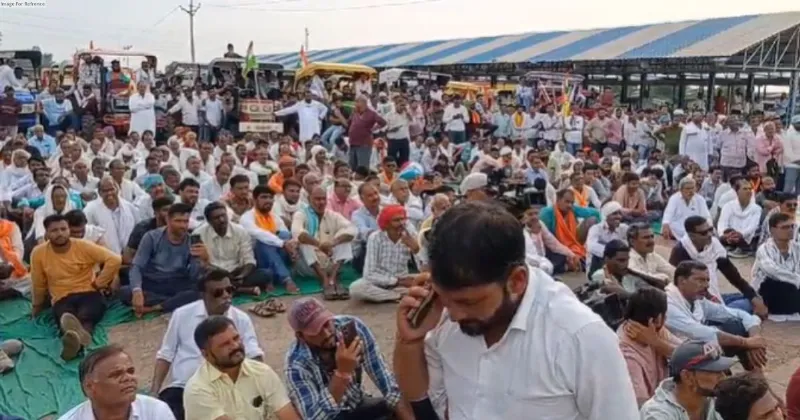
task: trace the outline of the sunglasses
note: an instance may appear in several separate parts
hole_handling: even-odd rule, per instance
[[[710,235],[713,231],[715,229],[711,228],[707,228],[709,229],[698,231],[693,232],[694,234],[702,236]]]
[[[216,289],[213,292],[213,297],[215,298],[219,298],[223,296],[223,295],[227,293],[227,294],[232,296],[235,290],[235,287],[231,286],[229,286],[224,288]]]

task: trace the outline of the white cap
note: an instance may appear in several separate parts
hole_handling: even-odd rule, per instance
[[[504,146],[500,151],[500,156],[511,155],[513,152],[511,148],[507,146]]]
[[[472,173],[466,176],[462,181],[460,185],[460,190],[461,194],[465,194],[470,191],[485,188],[488,184],[488,176],[484,173],[477,172],[479,173]]]
[[[673,115],[676,116],[681,116],[685,115],[685,112],[681,109],[676,109],[673,111]]]

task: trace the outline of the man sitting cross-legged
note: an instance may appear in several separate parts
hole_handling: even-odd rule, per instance
[[[638,290],[651,286],[645,281],[628,270],[630,255],[630,248],[624,241],[616,239],[605,245],[604,252],[604,263],[601,269],[595,271],[591,277],[590,283],[599,287],[600,292],[607,294],[616,294],[621,298],[626,299]]]
[[[47,241],[34,248],[31,254],[32,303],[32,316],[36,317],[43,309],[49,294],[53,308],[53,315],[61,330],[63,347],[61,357],[66,360],[74,359],[82,348],[91,344],[91,334],[95,326],[102,318],[106,309],[106,302],[100,290],[107,288],[117,275],[121,264],[121,257],[100,246],[84,240],[70,238],[69,226],[63,215],[50,215],[44,219],[45,234]],[[96,265],[102,265],[102,271],[95,277]]]
[[[248,358],[262,361],[264,353],[259,345],[252,321],[246,313],[231,304],[234,290],[229,274],[223,270],[213,269],[198,281],[198,287],[202,296],[201,300],[186,305],[176,310],[170,318],[168,327],[164,335],[161,346],[157,353],[150,393],[168,404],[178,420],[184,420],[183,394],[185,385],[203,361],[203,357],[193,338],[196,327],[204,320],[211,316],[221,315],[231,319],[242,337],[245,354]],[[169,372],[170,382],[162,389]]]
[[[540,219],[561,244],[565,245],[571,252],[583,259],[587,256],[585,244],[589,228],[600,220],[600,214],[598,210],[576,205],[574,192],[570,189],[562,189],[556,193],[556,203],[552,206],[545,207],[540,214]],[[580,217],[585,220],[579,222]],[[579,267],[571,267],[572,270]]]
[[[752,285],[763,297],[769,312],[769,319],[776,322],[800,320],[800,243],[793,239],[795,227],[793,217],[783,213],[776,213],[771,216],[767,222],[772,236],[758,248],[752,274]]]
[[[256,260],[254,254],[251,237],[243,227],[229,222],[227,209],[222,203],[213,202],[206,207],[204,212],[206,223],[194,231],[192,235],[198,235],[208,251],[209,257],[209,263],[213,266],[227,271],[233,284],[237,287],[237,292],[259,296],[261,292],[270,288],[272,284],[273,276],[270,270],[256,267]]]
[[[137,316],[151,312],[170,312],[199,298],[199,294],[194,285],[201,274],[208,258],[207,250],[203,244],[191,244],[188,232],[189,216],[192,211],[191,204],[177,203],[171,206],[168,212],[167,226],[153,230],[145,234],[135,255],[130,272],[130,286],[120,288],[122,301],[132,306]]]
[[[301,258],[299,262],[298,271],[302,274],[316,276],[323,287],[323,294],[326,300],[349,299],[349,291],[341,285],[338,277],[342,264],[352,259],[352,241],[357,233],[355,226],[341,215],[327,209],[327,195],[324,189],[316,186],[311,192],[309,199],[309,206],[295,213],[291,229],[293,236],[299,241]]]
[[[732,257],[744,257],[752,254],[758,242],[757,237],[757,232],[759,228],[762,213],[762,209],[755,201],[753,194],[753,186],[748,179],[741,177],[731,181],[737,198],[723,205],[717,226],[717,234],[721,235],[720,240],[722,244],[730,249]]]
[[[380,230],[372,233],[368,238],[363,277],[350,285],[350,295],[357,299],[376,303],[398,301],[406,289],[411,286],[414,278],[409,272],[409,263],[419,251],[420,247],[414,235],[410,234],[406,227],[407,222],[405,208],[400,205],[389,205],[381,210],[378,219]]]
[[[666,324],[671,333],[683,339],[700,340],[706,342],[718,343],[727,355],[738,357],[744,369],[751,370],[763,367],[766,363],[766,341],[761,335],[760,319],[743,311],[725,306],[707,299],[709,284],[708,266],[698,261],[682,261],[675,270],[674,282],[667,286],[668,306]]]
[[[296,261],[298,257],[297,248],[298,244],[286,227],[282,218],[275,215],[273,209],[275,194],[268,186],[257,186],[253,192],[254,208],[244,213],[240,218],[241,225],[252,239],[255,256],[259,268],[270,270],[278,284],[283,285],[289,293],[296,294],[299,290],[291,277],[291,266],[287,266],[287,261]],[[266,291],[271,291],[274,286],[268,285]]]
[[[686,234],[673,248],[670,257],[670,263],[676,265],[682,261],[692,260],[701,262],[707,265],[709,269],[709,297],[719,303],[723,303],[727,306],[743,310],[751,315],[754,311],[762,318],[766,318],[768,312],[763,300],[749,283],[744,279],[730,259],[726,250],[721,243],[713,234],[713,229],[706,219],[700,216],[689,216],[684,223]],[[717,277],[719,270],[731,284],[741,293],[722,294]]]

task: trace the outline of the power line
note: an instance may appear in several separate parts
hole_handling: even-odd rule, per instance
[[[330,8],[308,9],[282,9],[260,8],[254,8],[239,6],[234,6],[230,5],[226,6],[218,5],[211,5],[208,7],[223,8],[227,8],[240,10],[285,13],[303,13],[326,12],[332,12],[358,10],[371,9],[378,9],[388,7],[396,7],[423,4],[428,4],[440,2],[443,0],[414,0],[412,1],[398,2],[369,5]]]
[[[175,12],[179,10],[181,6],[176,6],[161,18],[154,23],[150,28],[154,28],[162,23]]]
[[[194,22],[194,17],[201,7],[201,3],[198,3],[196,7],[194,5],[193,0],[189,0],[189,8],[187,9],[181,6],[179,8],[189,16],[190,45],[191,57],[191,62],[194,63],[196,62],[195,47]]]
[[[211,7],[230,7],[253,6],[260,6],[273,4],[292,3],[300,2],[305,0],[275,0],[273,1],[261,1],[237,3],[206,3],[206,6]]]

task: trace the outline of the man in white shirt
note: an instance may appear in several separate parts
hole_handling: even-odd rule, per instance
[[[754,254],[756,245],[758,244],[757,235],[762,215],[762,208],[757,204],[753,194],[753,186],[749,179],[736,176],[732,186],[736,194],[736,199],[728,202],[722,207],[717,227],[717,233],[722,244],[731,250],[731,257],[743,257],[749,254]]]
[[[784,192],[798,194],[800,193],[800,115],[795,115],[791,120],[791,125],[782,136],[783,154],[783,160],[785,171]]]
[[[89,354],[81,363],[78,370],[82,389],[89,399],[75,407],[59,418],[59,420],[85,420],[98,418],[94,413],[103,413],[110,418],[132,418],[145,419],[176,420],[167,404],[153,397],[137,394],[138,386],[138,380],[132,358],[118,345],[109,345],[98,349]]]
[[[395,110],[390,112],[385,117],[387,124],[386,128],[387,132],[386,136],[388,140],[388,151],[387,156],[394,158],[398,166],[401,167],[409,160],[410,154],[410,141],[409,126],[412,118],[407,109],[407,104],[403,98],[398,97],[395,103]]]
[[[157,353],[153,377],[150,390],[150,395],[158,395],[159,399],[167,403],[177,419],[184,419],[183,393],[185,385],[203,361],[203,356],[194,339],[195,329],[201,322],[211,316],[222,315],[232,320],[242,338],[246,355],[249,358],[262,361],[264,353],[260,346],[251,320],[246,313],[232,305],[233,294],[235,289],[226,271],[218,269],[210,272],[201,279],[202,300],[181,307],[174,311],[171,317],[160,348]],[[162,389],[168,373],[170,374],[171,381]]]
[[[697,215],[706,218],[712,226],[713,222],[705,199],[700,195],[696,193],[697,187],[696,181],[691,177],[688,176],[681,179],[679,186],[679,191],[675,192],[670,198],[665,209],[662,221],[662,236],[668,239],[672,238],[677,239],[681,238],[686,234],[684,226],[685,219],[690,216]]]
[[[541,270],[531,270],[525,263],[525,244],[521,224],[509,213],[491,203],[468,202],[449,209],[438,221],[430,242],[430,288],[415,286],[401,302],[398,315],[398,336],[394,360],[398,382],[405,397],[414,405],[429,399],[441,418],[453,420],[480,419],[525,419],[542,412],[551,420],[638,419],[637,403],[616,334],[563,284],[556,282]],[[439,295],[428,312],[419,315],[417,327],[412,327],[408,320],[409,311],[417,306],[431,290]],[[480,241],[463,241],[464,237],[484,239]]]
[[[155,82],[155,74],[154,70],[150,68],[150,62],[147,60],[142,61],[140,69],[137,70],[135,74],[135,78],[137,85],[140,83],[145,83],[148,88],[153,86]]]
[[[203,164],[199,156],[190,156],[186,161],[186,170],[182,174],[182,179],[192,179],[196,181],[201,185],[208,181],[212,180],[212,176],[208,174],[208,172],[202,170],[203,168]]]
[[[316,135],[320,135],[321,131],[321,122],[325,117],[327,113],[327,107],[320,102],[313,99],[311,92],[307,90],[303,100],[297,102],[293,105],[279,110],[275,112],[275,116],[281,117],[293,114],[297,114],[299,122],[299,141],[303,144],[310,140]]]
[[[713,146],[710,144],[708,132],[702,127],[703,121],[703,113],[695,112],[690,123],[683,127],[679,141],[679,155],[688,156],[691,160],[698,164],[702,170],[707,171],[709,167],[709,156]]]
[[[443,114],[442,121],[445,125],[445,130],[449,135],[451,143],[458,145],[465,143],[467,141],[466,132],[466,124],[470,121],[469,113],[466,107],[462,105],[461,98],[456,94],[452,99],[452,103],[446,106]]]
[[[11,86],[17,89],[21,88],[22,86],[19,81],[15,78],[13,67],[14,63],[11,59],[7,59],[3,64],[0,64],[0,92],[4,92],[5,86]]]
[[[169,115],[180,111],[182,116],[182,124],[189,127],[193,132],[197,133],[199,124],[199,114],[198,114],[200,103],[200,99],[196,99],[192,90],[187,88],[176,104],[167,111]]]
[[[201,101],[201,112],[203,123],[203,129],[199,138],[203,141],[213,141],[217,136],[221,127],[224,117],[224,104],[217,96],[217,91],[213,89],[208,91],[208,98]]]
[[[147,131],[155,132],[156,128],[156,120],[154,107],[155,103],[155,98],[148,90],[148,83],[140,80],[137,84],[137,93],[129,97],[129,106],[131,114],[129,134],[132,132],[143,133]]]

